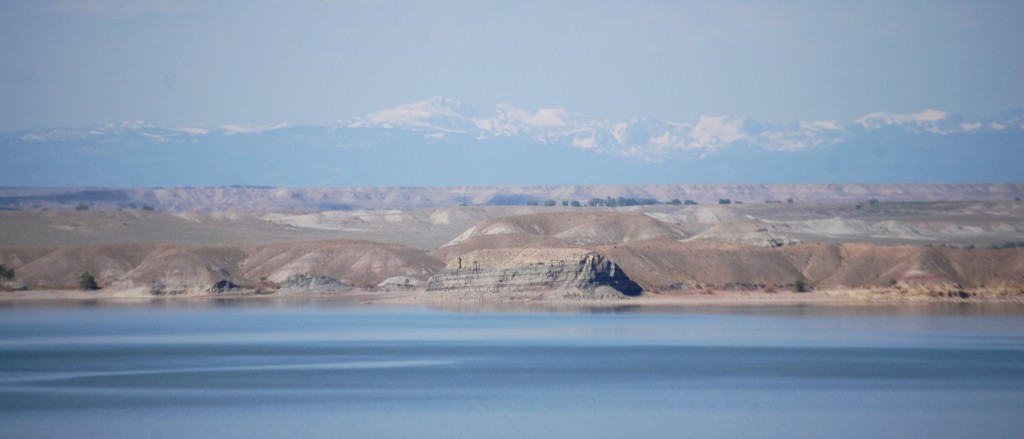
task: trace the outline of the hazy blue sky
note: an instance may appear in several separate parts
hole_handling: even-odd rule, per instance
[[[450,96],[484,109],[503,102],[529,109],[556,106],[614,120],[640,114],[690,123],[700,115],[733,114],[775,124],[815,118],[848,121],[872,111],[907,112],[936,108],[982,119],[1024,103],[1024,1],[713,1],[380,1],[0,0],[0,131],[52,126],[79,126],[136,119],[162,124],[296,123],[323,124],[435,95]]]

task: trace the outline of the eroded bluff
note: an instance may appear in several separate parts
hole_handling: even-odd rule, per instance
[[[618,265],[597,253],[579,248],[528,248],[524,249],[494,249],[474,251],[455,259],[428,281],[427,291],[436,292],[450,298],[470,298],[488,300],[525,300],[545,298],[620,298],[626,296],[638,296],[643,292],[642,287],[627,276]]]

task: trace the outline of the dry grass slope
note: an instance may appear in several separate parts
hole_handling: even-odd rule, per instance
[[[18,281],[31,288],[74,288],[81,273],[87,271],[93,274],[101,286],[117,289],[150,288],[158,285],[163,291],[200,292],[208,290],[217,282],[226,281],[242,286],[272,285],[295,273],[331,277],[359,287],[372,287],[390,278],[401,276],[423,281],[443,266],[442,262],[421,251],[392,244],[341,240],[306,243],[289,243],[249,246],[185,246],[169,243],[96,246],[49,250],[33,249],[0,249],[0,263],[16,268]]]
[[[142,211],[0,212],[0,264],[17,269],[14,285],[55,289],[75,287],[82,272],[90,271],[104,288],[147,290],[158,284],[166,294],[209,290],[216,282],[271,289],[295,275],[320,278],[327,284],[372,288],[390,279],[390,285],[417,285],[451,269],[453,262],[487,262],[493,281],[505,275],[499,288],[526,297],[545,288],[571,295],[586,290],[562,278],[571,272],[539,267],[577,266],[582,255],[598,255],[651,293],[680,293],[713,290],[787,290],[800,280],[817,290],[862,288],[943,291],[1024,288],[1024,248],[974,248],[1024,240],[1024,202],[943,202],[939,203],[823,204],[750,204],[727,206],[649,206],[619,209],[543,207],[457,207],[404,211],[378,210],[306,213],[200,212],[173,215]]]
[[[673,226],[643,214],[602,210],[578,210],[515,215],[485,220],[473,226],[444,246],[432,253],[445,261],[450,261],[452,256],[485,249],[507,247],[512,248],[529,246],[550,247],[582,246],[623,243],[653,239],[664,239],[675,240],[685,238],[686,234]]]
[[[930,286],[956,285],[963,288],[977,288],[1008,285],[1024,285],[1024,249],[964,249],[909,246],[882,246],[870,244],[803,244],[774,248],[705,242],[661,242],[653,241],[621,246],[605,246],[594,249],[618,262],[632,278],[649,290],[689,290],[701,288],[792,288],[797,279],[802,279],[815,288],[835,289],[850,288],[883,288],[897,285]]]

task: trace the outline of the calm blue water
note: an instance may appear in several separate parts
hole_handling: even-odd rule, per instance
[[[601,438],[644,437],[908,437],[937,438],[1020,437],[1024,428],[1024,309],[1002,306],[694,308],[656,311],[631,309],[562,312],[460,311],[242,302],[242,306],[52,307],[0,308],[0,437],[557,437]]]

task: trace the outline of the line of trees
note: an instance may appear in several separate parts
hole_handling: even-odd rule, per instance
[[[698,202],[690,199],[682,200],[676,199],[663,203],[653,198],[637,198],[621,197],[613,198],[609,196],[604,198],[592,198],[588,201],[584,203],[577,200],[562,200],[548,199],[543,201],[531,200],[524,202],[528,206],[542,206],[551,207],[559,205],[566,207],[617,207],[640,206],[664,204],[673,205],[685,205],[690,206],[699,204]],[[720,199],[718,204],[733,204],[734,202],[728,199]],[[466,206],[466,203],[462,203],[461,206]]]
[[[605,199],[597,198],[593,198],[587,202],[587,207],[595,207],[599,206],[614,207],[638,206],[645,205],[654,205],[659,204],[657,200],[652,198],[641,199],[621,197],[616,198],[606,197]]]
[[[100,288],[93,275],[87,271],[80,274],[78,285],[81,290],[96,290]],[[16,275],[14,267],[7,267],[0,263],[0,280],[11,281]]]

